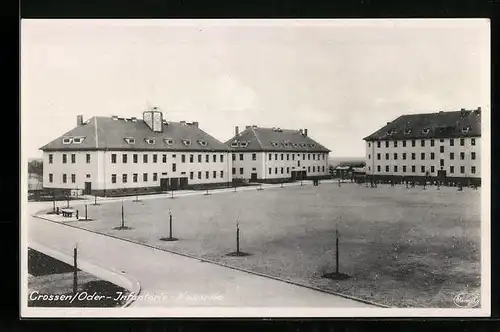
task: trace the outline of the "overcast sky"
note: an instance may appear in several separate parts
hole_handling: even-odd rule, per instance
[[[201,128],[222,141],[229,139],[234,133],[234,126],[254,125],[292,129],[308,128],[310,137],[331,149],[333,157],[364,157],[364,143],[362,139],[401,114],[467,109],[489,108],[489,77],[490,73],[489,22],[485,20],[325,20],[318,21],[290,20],[252,21],[230,20],[219,21],[153,20],[23,20],[21,29],[21,96],[23,153],[28,157],[41,157],[40,147],[76,126],[76,116],[81,113],[85,120],[93,116],[141,116],[148,103],[161,108],[168,121],[199,121]]]

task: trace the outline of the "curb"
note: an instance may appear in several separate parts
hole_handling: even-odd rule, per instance
[[[208,259],[201,258],[193,255],[180,252],[170,249],[168,249],[124,238],[121,238],[116,236],[82,228],[76,226],[55,221],[35,215],[33,217],[81,230],[100,235],[135,244],[170,253],[204,262],[210,263],[227,268],[267,278],[310,289],[324,293],[337,296],[348,299],[382,308],[391,308],[393,307],[378,303],[333,291],[327,290],[293,281],[274,276],[229,265]]]
[[[112,268],[106,268],[94,262],[87,260],[78,260],[78,262],[84,266],[79,266],[79,270],[84,271],[88,273],[129,290],[132,296],[128,296],[127,301],[119,308],[124,308],[130,306],[135,301],[136,295],[139,295],[141,291],[141,286],[138,280],[132,276],[124,272],[118,271]],[[61,261],[67,264],[72,264],[72,257],[66,253],[45,245],[40,244],[37,242],[33,242],[27,247],[41,252],[53,258]],[[94,272],[87,271],[93,268],[96,268],[102,271],[104,271],[126,281],[128,287],[124,285],[120,282],[121,286],[114,280],[108,280],[112,278],[105,278],[101,276],[97,276]],[[47,253],[48,250],[51,253]],[[46,220],[48,219],[40,218]]]

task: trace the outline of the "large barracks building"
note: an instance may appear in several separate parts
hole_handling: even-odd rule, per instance
[[[380,180],[408,180],[439,179],[446,182],[448,181],[480,184],[481,174],[481,108],[474,110],[462,109],[458,111],[403,115],[390,122],[374,133],[364,138],[366,142],[366,172],[369,177]]]

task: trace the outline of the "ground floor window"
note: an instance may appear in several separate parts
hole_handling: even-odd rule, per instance
[[[62,177],[63,183],[67,183],[67,175],[66,174],[62,174]]]
[[[116,174],[111,174],[111,183],[116,183],[117,177],[116,179]]]
[[[199,171],[198,174],[198,179],[201,179],[201,171]],[[234,171],[234,168],[233,169]]]
[[[216,171],[213,171],[213,177],[215,180],[217,173],[216,175]]]
[[[209,171],[206,171],[206,175],[205,173],[206,179],[209,179]]]
[[[153,173],[153,181],[157,181],[157,173]]]
[[[453,174],[454,172],[454,166],[450,166],[450,173]]]
[[[194,177],[194,172],[190,172],[190,179],[192,180]]]
[[[49,183],[52,183],[53,181],[53,175],[51,172],[49,175]]]
[[[416,166],[413,165],[412,168],[412,172],[415,173],[416,171]]]
[[[138,175],[139,174],[135,173],[133,175],[133,182],[137,182],[138,180]]]
[[[425,173],[425,166],[421,166],[421,173]]]
[[[464,166],[460,166],[460,171],[463,175],[465,172],[465,167]]]
[[[127,174],[122,174],[122,181],[123,183],[127,183]]]
[[[232,168],[232,174],[235,175],[236,173],[236,168]]]
[[[148,181],[148,173],[143,173],[143,181],[146,182]]]
[[[379,164],[377,167],[377,171],[380,172],[381,172],[381,167]]]
[[[240,175],[243,175],[244,173],[244,168],[240,168]]]
[[[223,178],[224,176],[224,171],[220,171],[220,177]]]
[[[75,174],[71,174],[71,179],[72,183],[75,183],[76,181],[76,175]]]
[[[389,172],[389,167],[387,164],[385,168],[386,172]]]
[[[471,173],[474,174],[476,173],[476,167],[475,166],[471,166]]]

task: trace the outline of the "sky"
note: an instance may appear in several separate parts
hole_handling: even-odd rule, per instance
[[[141,116],[148,105],[159,107],[169,121],[199,121],[199,127],[223,142],[234,136],[234,126],[253,125],[291,129],[307,128],[309,136],[330,149],[332,157],[362,157],[365,153],[364,137],[403,114],[483,108],[490,109],[490,46],[489,21],[484,19],[463,20],[136,20],[42,20],[21,20],[21,76],[22,154],[29,158],[41,157],[40,147],[75,127],[77,115],[83,115],[85,120],[93,116]]]

